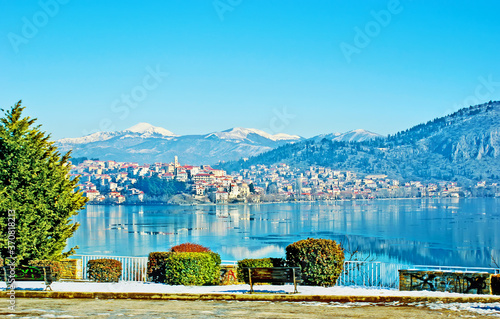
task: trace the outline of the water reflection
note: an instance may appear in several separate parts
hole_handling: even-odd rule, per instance
[[[223,260],[235,260],[245,258],[284,257],[284,248],[292,242],[309,237],[328,238],[342,242],[346,248],[357,249],[370,258],[382,261],[395,261],[419,264],[487,267],[491,265],[491,254],[499,256],[500,239],[497,231],[500,227],[499,199],[484,198],[480,199],[440,199],[359,201],[339,201],[327,203],[301,203],[183,207],[127,206],[89,206],[74,219],[81,224],[74,238],[70,239],[68,246],[80,246],[78,253],[135,256],[147,256],[150,251],[167,251],[171,246],[186,242],[195,242],[209,247],[220,254]]]

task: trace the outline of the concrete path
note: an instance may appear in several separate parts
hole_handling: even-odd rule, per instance
[[[420,319],[425,318],[494,318],[490,316],[486,316],[466,311],[456,311],[444,309],[431,310],[426,303],[399,306],[394,303],[375,304],[371,303],[335,303],[311,302],[229,301],[184,301],[162,300],[90,299],[17,298],[16,303],[16,311],[8,311],[6,298],[1,300],[0,308],[0,317],[19,318],[144,318],[295,318],[414,318]]]

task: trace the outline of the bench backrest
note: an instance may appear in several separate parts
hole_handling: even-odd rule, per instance
[[[246,272],[250,271],[252,283],[286,283],[301,282],[301,273],[299,267],[250,267],[243,270]]]

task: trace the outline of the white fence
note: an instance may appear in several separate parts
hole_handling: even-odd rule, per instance
[[[148,257],[140,257],[118,256],[89,255],[74,255],[70,258],[76,259],[80,259],[82,262],[82,279],[86,280],[90,278],[88,278],[88,271],[87,264],[89,260],[102,259],[114,259],[120,261],[122,264],[122,275],[120,279],[124,281],[147,281],[147,269]],[[221,263],[223,265],[235,265],[238,263],[235,261],[230,261],[222,260]]]
[[[378,287],[383,288],[399,288],[399,269],[412,269],[424,271],[436,271],[459,272],[483,272],[495,274],[500,274],[500,269],[496,268],[472,267],[444,266],[413,265],[376,262],[349,261],[345,261],[343,271],[336,285],[343,286]]]
[[[400,264],[377,262],[351,261],[345,261],[343,271],[336,284],[342,286],[374,287],[383,288],[399,288],[399,269],[416,269],[421,270],[444,271],[479,272],[500,273],[500,269],[496,268],[461,267],[429,266],[416,266],[405,264]],[[74,255],[72,258],[82,259],[82,279],[88,279],[87,270],[87,264],[89,260],[105,258],[119,260],[122,264],[122,273],[121,280],[126,281],[147,281],[147,267],[148,257],[103,256],[99,255]],[[223,260],[222,265],[236,265],[237,261],[227,261]]]
[[[71,258],[82,259],[82,279],[88,279],[87,266],[88,261],[91,260],[106,258],[107,259],[114,259],[120,261],[122,264],[122,273],[121,280],[126,281],[146,281],[147,275],[147,267],[148,257],[138,257],[116,256],[87,255],[75,255]]]
[[[404,268],[409,268],[409,265],[388,263],[376,262],[350,261],[346,261],[341,275],[337,281],[337,285],[342,286],[376,287],[383,288],[399,288],[399,274],[398,270]]]

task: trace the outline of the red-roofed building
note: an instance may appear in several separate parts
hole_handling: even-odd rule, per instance
[[[175,176],[174,175],[173,173],[165,173],[163,174],[159,174],[159,177],[163,179],[169,180],[173,180]]]
[[[214,176],[210,174],[203,173],[199,173],[199,174],[194,175],[192,179],[193,179],[194,182],[200,181],[204,181],[211,182],[214,180]]]
[[[90,189],[92,190],[86,190],[83,192],[85,197],[86,197],[91,201],[95,200],[100,194],[99,191]]]
[[[222,170],[214,169],[210,167],[204,167],[204,170],[211,174],[212,174],[217,177],[224,176],[226,175],[226,171]]]
[[[193,189],[194,193],[198,196],[203,196],[205,193],[205,187],[201,182],[193,185]]]
[[[186,182],[188,178],[188,173],[185,171],[178,171],[176,177],[176,179],[177,181]]]

